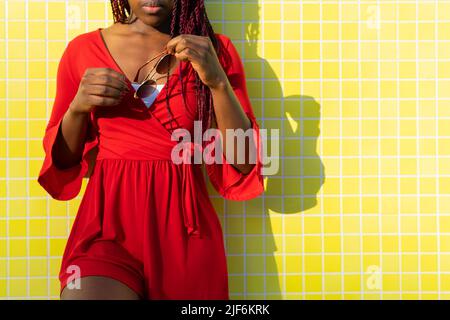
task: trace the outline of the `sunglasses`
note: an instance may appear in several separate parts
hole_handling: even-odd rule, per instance
[[[138,70],[133,82],[138,83],[139,74],[143,67],[152,61],[159,58],[157,62],[152,68],[144,79],[139,85],[135,91],[134,96],[135,99],[140,98],[145,98],[149,96],[156,90],[157,86],[156,80],[163,78],[161,77],[154,79],[153,77],[157,74],[168,74],[174,65],[177,59],[173,59],[171,54],[167,53],[165,50],[155,56],[142,65]]]

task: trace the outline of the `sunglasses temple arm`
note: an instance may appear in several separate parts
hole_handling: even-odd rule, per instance
[[[157,69],[154,67],[156,66],[154,66],[143,80],[141,83],[144,83],[145,82],[153,76],[154,76],[154,74],[152,75],[153,70]],[[156,75],[156,72],[155,73]]]
[[[157,55],[146,62],[139,68],[135,77],[134,82],[137,82],[137,80],[139,76],[139,74],[143,67],[145,66],[152,61],[156,59],[162,55],[166,53],[166,49],[158,54]],[[154,66],[150,72],[151,73],[156,66]]]
[[[156,70],[159,64],[162,59],[159,61],[157,61],[159,62],[155,64],[149,72],[142,82],[143,82],[150,78],[150,76],[155,69],[155,74],[157,73]],[[161,56],[161,54],[158,55]]]

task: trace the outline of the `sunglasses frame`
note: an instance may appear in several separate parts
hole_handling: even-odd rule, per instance
[[[140,71],[141,71],[143,67],[152,61],[158,58],[159,57],[160,58],[158,61],[152,68],[144,79],[139,85],[136,89],[134,94],[134,98],[139,98],[137,94],[140,89],[143,85],[149,81],[153,80],[156,84],[156,80],[160,79],[163,77],[156,78],[158,79],[154,79],[152,78],[157,74],[161,74],[156,71],[157,68],[161,61],[172,54],[170,54],[165,50],[156,55],[156,56],[152,58],[142,65],[138,70],[134,79],[135,84],[136,83],[138,79]],[[155,70],[154,74],[152,76],[152,72]]]
[[[137,95],[138,93],[138,92],[142,86],[144,86],[147,82],[151,81],[155,82],[156,85],[156,81],[160,79],[167,77],[165,75],[160,77],[159,77],[155,79],[153,78],[144,80],[135,91],[134,96],[135,99],[141,98]]]

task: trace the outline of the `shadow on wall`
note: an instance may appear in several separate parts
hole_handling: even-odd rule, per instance
[[[239,222],[228,223],[226,227],[227,253],[242,255],[239,260],[229,256],[229,276],[235,278],[230,287],[230,297],[248,299],[281,299],[285,298],[282,285],[279,276],[284,270],[278,270],[278,266],[282,267],[283,256],[286,251],[276,246],[275,237],[282,239],[281,229],[274,235],[272,229],[272,220],[283,221],[276,219],[284,214],[301,215],[303,211],[316,206],[318,193],[325,180],[324,166],[316,150],[319,135],[320,113],[320,106],[313,97],[300,95],[300,86],[298,90],[299,95],[284,96],[281,85],[274,71],[266,60],[258,56],[257,47],[260,26],[258,22],[242,22],[244,33],[241,38],[246,40],[244,44],[245,58],[255,61],[251,66],[263,67],[260,83],[254,86],[248,79],[250,72],[246,72],[247,81],[250,98],[261,97],[261,104],[251,102],[261,128],[268,131],[267,155],[271,155],[270,146],[270,129],[278,129],[280,138],[279,161],[279,168],[276,174],[266,176],[266,190],[264,195],[243,203],[241,208],[234,202],[226,201],[224,216],[236,214],[236,210],[245,215],[244,219],[240,216]],[[245,10],[253,13],[253,21],[259,21],[259,4],[246,3]],[[297,230],[290,227],[290,231],[298,235],[302,233],[300,223]],[[269,92],[257,92],[259,87],[270,88]],[[299,266],[301,266],[301,252],[297,252]],[[226,35],[228,26],[225,22],[223,28]],[[260,219],[260,213],[264,211],[264,218]],[[292,240],[288,238],[284,239],[286,243]],[[294,246],[301,249],[301,243]],[[290,283],[294,289],[299,286]],[[229,27],[237,30],[234,24]]]

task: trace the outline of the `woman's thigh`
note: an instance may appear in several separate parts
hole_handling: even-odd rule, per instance
[[[121,282],[111,278],[100,276],[88,276],[80,278],[80,289],[69,289],[66,285],[61,294],[61,300],[140,300],[139,295],[126,285]]]

